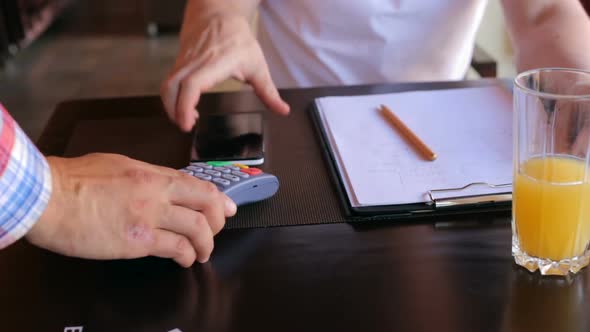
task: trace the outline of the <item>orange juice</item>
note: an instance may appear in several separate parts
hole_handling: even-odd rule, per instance
[[[590,239],[590,185],[585,179],[586,166],[584,161],[565,157],[548,157],[544,158],[534,158],[527,161],[522,165],[519,173],[515,175],[513,193],[513,215],[520,248],[529,255],[556,261],[582,255]]]

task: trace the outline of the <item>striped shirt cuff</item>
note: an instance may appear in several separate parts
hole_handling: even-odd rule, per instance
[[[48,204],[52,188],[51,172],[46,160],[4,108],[0,104],[0,235],[0,249],[4,248],[24,236],[34,225],[40,217]]]

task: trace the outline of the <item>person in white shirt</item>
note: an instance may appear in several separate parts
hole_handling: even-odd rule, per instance
[[[270,69],[273,80],[279,87],[305,87],[322,85],[361,84],[399,81],[456,80],[463,78],[469,65],[477,28],[486,6],[486,0],[418,1],[394,1],[390,0],[372,1],[312,0],[276,1],[268,0],[260,5],[260,25],[258,39]]]
[[[410,81],[456,80],[464,77],[470,61],[476,32],[486,5],[487,0],[370,0],[366,1],[332,0],[188,0],[180,41],[180,50],[173,69],[162,84],[161,91],[162,100],[169,117],[185,131],[190,131],[199,116],[195,109],[201,94],[229,77],[252,84],[255,92],[270,109],[280,114],[287,114],[290,108],[281,98],[276,87],[300,87]],[[513,46],[516,52],[516,64],[519,71],[543,67],[564,67],[590,69],[590,20],[578,0],[501,0]],[[249,23],[257,9],[259,10],[259,30],[258,39],[254,36]]]

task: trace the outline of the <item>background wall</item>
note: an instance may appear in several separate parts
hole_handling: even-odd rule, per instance
[[[512,77],[517,73],[513,62],[513,52],[507,32],[505,28],[505,22],[500,2],[499,0],[489,0],[483,20],[478,32],[476,43],[482,48],[498,62],[498,77]]]

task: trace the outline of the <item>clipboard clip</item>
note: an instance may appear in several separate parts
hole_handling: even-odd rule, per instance
[[[512,194],[511,190],[504,192],[491,193],[471,195],[463,196],[453,195],[446,197],[436,198],[435,195],[443,193],[454,193],[466,190],[472,187],[483,186],[493,189],[511,188],[513,183],[496,184],[492,184],[485,182],[473,182],[462,187],[452,188],[447,188],[428,190],[427,195],[429,200],[426,204],[430,205],[434,205],[435,208],[444,207],[450,207],[474,204],[506,202],[512,200]]]

